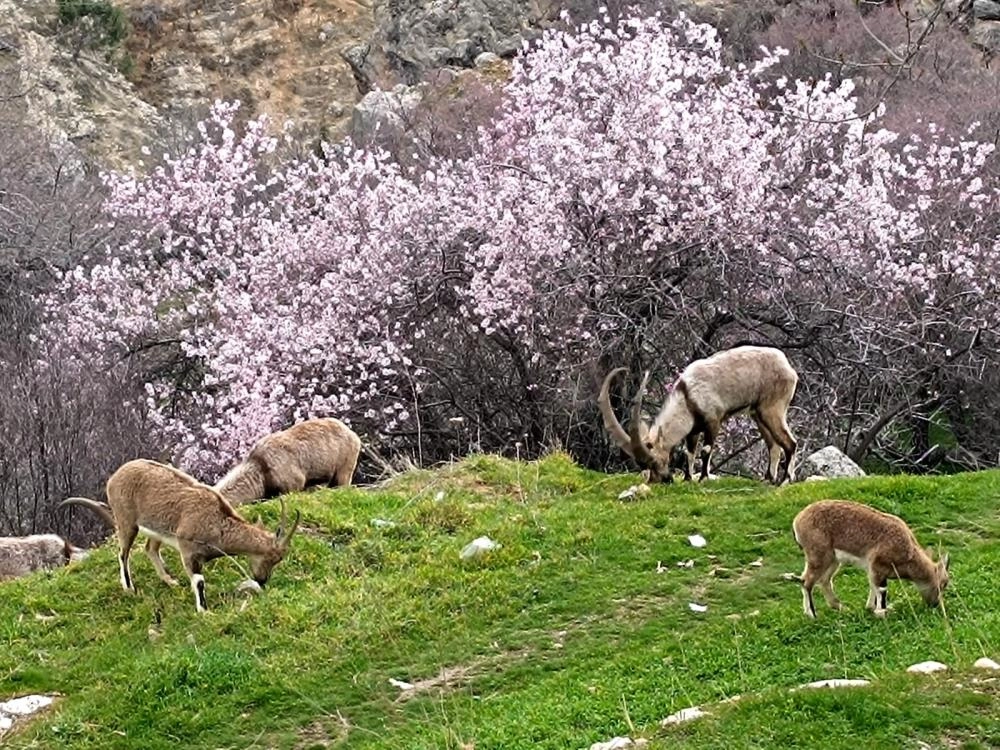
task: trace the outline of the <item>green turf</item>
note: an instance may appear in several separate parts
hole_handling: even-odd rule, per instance
[[[10,748],[534,748],[585,748],[619,734],[646,738],[656,748],[780,748],[1000,747],[1000,682],[971,668],[981,655],[1000,660],[1000,596],[995,585],[1000,560],[1000,471],[931,478],[896,476],[800,484],[778,489],[744,479],[657,487],[628,503],[617,496],[639,478],[586,471],[556,453],[532,464],[476,455],[450,467],[404,474],[381,488],[322,491],[288,496],[289,505],[303,511],[303,529],[263,595],[248,600],[234,593],[244,562],[222,559],[206,568],[209,614],[197,615],[189,588],[162,585],[142,552],[132,555],[137,596],[120,590],[114,546],[107,543],[81,564],[0,585],[0,699],[37,691],[61,694],[56,706],[2,740]],[[950,550],[952,582],[943,611],[926,608],[912,584],[890,583],[891,613],[882,621],[864,610],[868,584],[862,571],[845,570],[837,579],[845,610],[833,613],[817,596],[818,620],[803,617],[799,587],[780,576],[802,570],[802,557],[790,533],[791,519],[806,503],[822,497],[854,498],[905,517],[923,544]],[[834,691],[792,690],[805,682],[832,677],[865,678],[872,686]],[[478,560],[461,562],[461,547],[484,533],[502,545]],[[700,704],[710,715],[680,726],[660,727],[664,716]],[[945,675],[908,676],[906,666],[931,658],[953,667]],[[273,502],[243,509],[273,528],[279,511]],[[420,685],[412,696],[389,683],[390,678]],[[686,537],[697,532],[709,540],[706,548],[692,548]],[[166,551],[167,568],[180,573],[177,557]],[[690,611],[690,602],[708,605],[705,614]]]

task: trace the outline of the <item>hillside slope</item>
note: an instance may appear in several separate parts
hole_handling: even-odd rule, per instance
[[[105,545],[80,565],[4,585],[0,599],[0,699],[37,691],[61,694],[55,706],[4,740],[7,747],[118,748],[577,748],[618,735],[650,738],[650,748],[761,747],[985,747],[1000,744],[1000,679],[974,673],[971,664],[982,655],[1000,660],[1000,593],[995,586],[1000,526],[1000,471],[938,478],[887,477],[771,488],[748,480],[660,487],[627,503],[618,499],[636,475],[609,476],[580,469],[560,454],[533,464],[477,455],[442,470],[405,474],[382,488],[323,491],[288,498],[303,514],[303,532],[263,595],[246,601],[232,593],[242,575],[235,561],[219,560],[206,571],[210,614],[196,616],[188,587],[171,589],[158,582],[144,554],[132,556],[138,596],[120,591],[112,544]],[[944,612],[926,609],[912,585],[892,582],[890,617],[879,621],[864,610],[867,583],[859,571],[845,571],[837,581],[845,611],[833,613],[821,601],[816,622],[802,617],[799,588],[781,575],[801,571],[801,555],[790,533],[791,518],[807,501],[828,496],[859,499],[906,517],[921,540],[952,551],[952,582]],[[833,691],[789,691],[807,681],[842,677],[873,680],[870,687]],[[461,562],[461,547],[483,534],[503,545],[478,560]],[[711,715],[680,726],[660,727],[662,718],[691,705],[703,705]],[[934,658],[952,666],[944,676],[906,675],[908,664]],[[272,526],[278,510],[274,502],[246,509]],[[704,548],[691,547],[687,536],[698,533],[708,541]],[[168,552],[167,567],[178,571],[178,560]]]

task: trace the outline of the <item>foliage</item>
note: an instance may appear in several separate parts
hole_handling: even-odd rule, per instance
[[[123,10],[107,0],[58,0],[58,15],[60,23],[66,26],[78,26],[84,21],[90,25],[90,45],[96,47],[115,47],[125,40],[129,33],[129,25],[127,17]]]
[[[121,592],[113,540],[70,568],[4,584],[0,605],[0,696],[50,690],[62,694],[55,707],[4,741],[4,747],[114,748],[322,747],[327,744],[363,748],[578,748],[619,735],[648,736],[652,747],[870,747],[903,744],[994,746],[1000,739],[996,686],[970,669],[979,656],[1000,657],[1000,595],[995,587],[998,471],[938,478],[885,477],[803,484],[777,489],[742,480],[654,488],[640,500],[624,503],[615,498],[637,478],[588,472],[558,453],[531,464],[478,455],[439,470],[407,472],[378,490],[347,489],[292,495],[286,500],[303,514],[303,530],[264,593],[244,603],[232,590],[245,575],[234,560],[218,560],[206,569],[210,615],[195,614],[189,588],[162,585],[144,554],[132,556],[138,595]],[[820,600],[814,622],[802,615],[799,586],[780,577],[802,569],[802,555],[791,536],[791,519],[804,504],[829,495],[859,500],[905,517],[922,543],[951,551],[953,580],[942,610],[927,609],[912,584],[890,583],[891,613],[882,621],[864,610],[868,582],[861,571],[847,569],[836,580],[845,609],[834,613]],[[842,691],[791,691],[809,681],[839,677],[872,679],[869,688]],[[660,728],[661,719],[692,704],[705,706],[712,715],[681,727]],[[462,562],[458,551],[482,534],[502,545],[480,560]],[[953,667],[945,677],[906,675],[907,665],[934,658]],[[413,683],[440,678],[440,682],[404,701],[389,678]],[[468,519],[455,530],[426,510],[433,502]],[[243,509],[273,529],[276,501]],[[707,547],[691,548],[688,534],[703,534]],[[167,568],[179,572],[179,559],[168,549]],[[706,613],[692,613],[689,602],[707,605]]]
[[[47,348],[39,336],[40,318],[37,301],[52,289],[51,268],[75,268],[93,249],[116,241],[101,213],[102,193],[83,155],[70,145],[52,140],[26,108],[25,93],[38,84],[36,70],[14,65],[0,74],[0,242],[0,450],[0,536],[50,531],[63,532],[81,544],[96,524],[82,520],[70,526],[55,505],[69,494],[99,494],[108,475],[123,461],[149,448],[141,429],[141,415],[126,405],[143,386],[121,362],[109,369],[80,366]]]
[[[593,404],[595,385],[609,366],[654,367],[663,385],[691,358],[747,340],[788,349],[802,377],[793,427],[809,441],[837,441],[862,458],[886,424],[904,413],[917,421],[941,406],[973,436],[982,411],[969,411],[967,394],[997,355],[999,246],[995,232],[998,186],[991,173],[994,145],[969,129],[956,138],[933,127],[901,134],[882,127],[883,108],[861,112],[850,79],[797,80],[769,75],[785,54],[778,49],[751,63],[726,63],[716,31],[680,17],[665,24],[656,18],[597,21],[570,30],[550,30],[515,63],[497,119],[476,131],[474,148],[403,165],[382,151],[340,145],[313,157],[278,164],[265,120],[234,128],[236,105],[218,103],[203,131],[206,140],[143,177],[108,175],[109,214],[136,226],[122,251],[67,276],[50,304],[62,342],[87,357],[156,357],[147,388],[150,414],[184,466],[206,475],[220,471],[262,434],[308,415],[339,414],[370,437],[427,460],[474,446],[534,453],[557,439],[591,463],[598,434]]]

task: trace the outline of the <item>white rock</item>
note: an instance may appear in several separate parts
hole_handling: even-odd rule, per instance
[[[975,662],[973,666],[978,669],[993,670],[1000,670],[1000,664],[990,658],[982,657]]]
[[[635,496],[636,492],[636,486],[632,486],[621,492],[618,496],[618,500],[625,500],[630,499]]]
[[[246,579],[237,586],[236,591],[238,593],[245,593],[258,594],[262,592],[261,586],[254,579]]]
[[[376,528],[392,528],[396,526],[396,523],[393,521],[380,518],[373,518],[370,522],[371,525]]]
[[[30,715],[51,704],[54,700],[53,696],[41,695],[27,695],[0,703],[0,713],[10,714],[24,716]]]
[[[907,672],[914,673],[930,673],[947,670],[948,666],[940,662],[934,661],[931,660],[914,664],[907,668]]]
[[[688,606],[691,611],[700,613],[707,612],[708,606],[700,604],[692,602]]]
[[[410,683],[400,680],[393,678],[389,678],[389,683],[394,686],[404,691],[413,689],[414,685]]]
[[[693,568],[694,564],[694,559],[690,559],[686,561],[679,561],[676,563],[677,567],[688,568]]]
[[[861,687],[870,685],[870,681],[862,679],[838,679],[828,679],[812,682],[800,686],[808,689],[821,688]]]
[[[635,743],[628,737],[617,736],[607,741],[594,743],[590,746],[590,750],[620,750],[626,748],[631,748],[635,747]]]
[[[472,559],[481,555],[488,551],[498,548],[500,546],[487,536],[481,536],[468,544],[463,548],[460,554],[460,558],[464,560]]]
[[[706,546],[707,542],[704,537],[699,534],[688,535],[688,540],[692,547],[701,548]]]
[[[695,706],[683,709],[669,716],[662,720],[661,726],[668,726],[682,723],[696,719],[708,714],[699,707]]]
[[[749,563],[749,566],[754,567],[761,567],[763,566],[763,562],[762,558],[758,558],[758,559]]]
[[[16,698],[0,703],[0,735],[12,727],[17,717],[28,716],[52,704],[54,700],[53,696],[35,694]]]

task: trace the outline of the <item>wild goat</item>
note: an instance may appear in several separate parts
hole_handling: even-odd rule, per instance
[[[797,514],[793,522],[793,534],[805,554],[806,564],[802,579],[803,609],[808,618],[816,616],[812,593],[813,587],[818,582],[830,608],[841,609],[841,604],[833,589],[833,578],[842,563],[851,564],[868,571],[870,591],[866,606],[878,616],[884,616],[887,608],[887,582],[890,578],[912,580],[929,606],[938,606],[943,591],[949,584],[949,559],[946,553],[937,563],[921,548],[909,527],[899,517],[853,502],[834,500],[822,500],[811,504]]]
[[[234,505],[301,490],[310,485],[323,484],[350,486],[361,449],[361,439],[340,420],[332,418],[320,418],[306,421],[264,437],[256,443],[245,460],[233,468],[215,485],[215,489],[222,494]]]
[[[52,569],[65,566],[71,561],[85,557],[86,551],[75,547],[62,537],[55,534],[39,534],[22,537],[0,537],[0,581],[19,577],[36,571]]]
[[[787,424],[787,411],[796,389],[798,377],[783,352],[773,347],[740,346],[694,361],[686,367],[671,387],[669,393],[652,425],[647,425],[641,416],[641,407],[649,375],[647,371],[635,397],[628,432],[623,428],[611,408],[609,394],[611,381],[626,368],[613,369],[604,379],[598,400],[605,427],[615,443],[642,467],[649,470],[650,481],[672,481],[672,452],[683,440],[686,451],[685,479],[691,480],[699,437],[704,437],[701,479],[708,479],[713,446],[723,423],[737,413],[748,410],[768,448],[769,462],[766,478],[777,484],[782,452],[786,458],[786,481],[794,481],[796,441]]]
[[[204,578],[201,573],[204,563],[224,555],[248,555],[254,582],[263,587],[270,577],[273,569],[286,555],[299,522],[298,511],[290,529],[286,530],[287,513],[283,500],[281,504],[281,521],[275,534],[244,520],[217,491],[173,467],[142,458],[125,463],[109,478],[106,489],[108,504],[73,496],[60,505],[80,505],[93,511],[114,528],[120,545],[119,559],[121,582],[124,590],[135,591],[129,568],[130,552],[139,530],[148,536],[145,550],[160,578],[172,587],[178,584],[166,570],[160,554],[161,544],[165,543],[178,550],[189,578],[198,612],[206,609]]]

